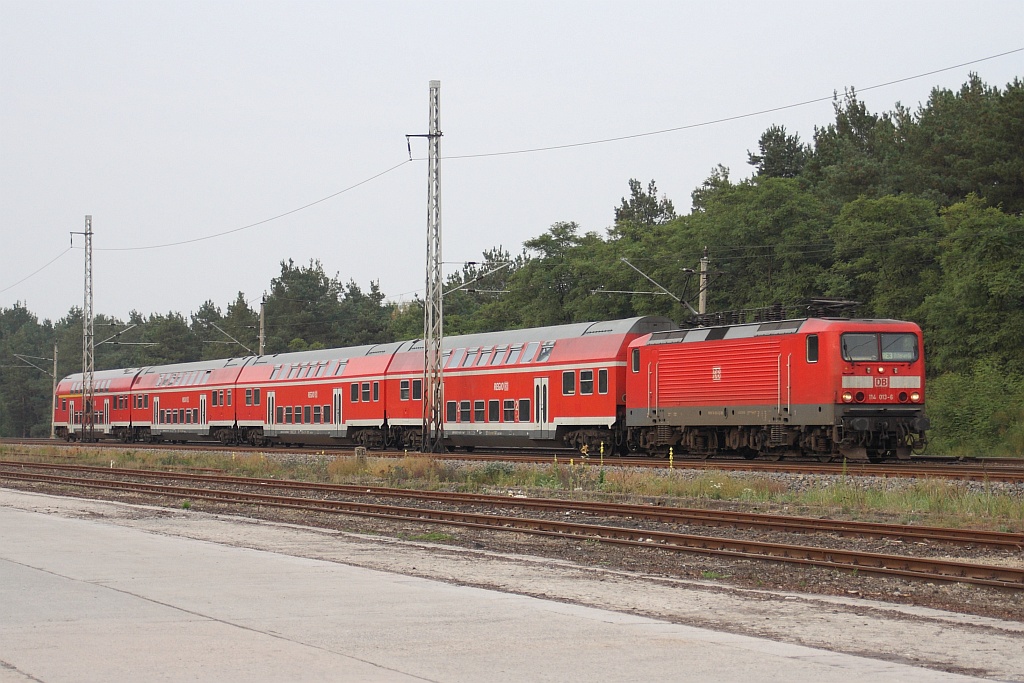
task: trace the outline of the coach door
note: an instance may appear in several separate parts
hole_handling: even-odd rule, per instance
[[[547,377],[535,377],[534,386],[534,423],[533,427],[539,435],[538,438],[550,438],[551,432],[549,421],[549,381]]]
[[[334,436],[343,436],[342,429],[343,422],[342,409],[342,402],[343,392],[341,388],[334,388],[333,393],[333,408],[332,415]]]
[[[160,413],[159,404],[160,406],[160,401],[159,396],[154,396],[152,403],[153,411],[151,425],[151,430],[153,433],[157,433],[156,429],[160,423],[159,419]]]
[[[205,428],[207,425],[207,392],[200,392],[199,422],[201,427]]]
[[[274,426],[276,423],[276,397],[275,392],[271,391],[267,392],[266,401],[267,410],[266,421],[266,430],[267,434],[276,434],[276,427]]]

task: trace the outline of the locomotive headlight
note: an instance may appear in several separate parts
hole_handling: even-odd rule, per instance
[[[842,399],[843,401],[848,403],[853,401],[853,395],[851,392],[847,391],[842,394]]]
[[[880,367],[882,366],[878,367],[878,373],[880,374],[884,373],[884,367]]]
[[[921,399],[921,395],[920,393],[915,391],[910,394],[910,397],[911,401],[915,402],[919,402]]]

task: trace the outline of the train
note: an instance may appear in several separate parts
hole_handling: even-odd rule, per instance
[[[581,452],[705,458],[723,455],[773,459],[807,457],[823,460],[876,461],[907,458],[926,444],[925,381],[922,330],[912,322],[881,319],[803,318],[685,328],[662,316],[643,316],[627,319],[453,336],[443,339],[443,447],[448,448],[569,448]],[[423,440],[424,348],[422,340],[100,371],[93,373],[92,428],[84,435],[83,374],[62,378],[54,398],[54,428],[58,437],[73,441],[90,435],[124,442],[205,441],[254,445],[359,445],[371,448],[420,449]]]

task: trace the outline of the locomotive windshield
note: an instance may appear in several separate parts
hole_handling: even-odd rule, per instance
[[[853,362],[875,362],[879,361],[896,362],[914,362],[919,358],[917,336],[909,333],[848,333],[842,335],[842,355],[845,360]]]

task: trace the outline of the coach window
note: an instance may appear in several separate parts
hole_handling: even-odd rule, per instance
[[[544,344],[541,347],[540,352],[537,358],[537,362],[543,362],[547,360],[551,354],[555,343],[556,342],[550,341],[542,343]]]
[[[303,414],[301,406],[294,406],[294,420],[295,424],[303,424]]]
[[[374,381],[373,384],[373,401],[375,402],[379,401],[379,382]]]
[[[150,395],[146,394],[143,396],[144,400],[144,409],[148,409],[149,405],[149,396]]]
[[[317,406],[313,406],[313,411],[312,420],[313,424],[320,424],[322,415],[321,410],[322,410],[320,405],[315,405]]]
[[[507,354],[508,348],[507,346],[500,346],[495,349],[495,352],[490,364],[493,365],[498,365],[502,363],[506,354]]]
[[[400,380],[400,400],[405,401],[409,400],[410,392],[410,380]]]
[[[562,372],[562,394],[568,396],[575,395],[575,371],[570,371]]]
[[[471,348],[467,353],[466,357],[460,366],[465,367],[470,367],[473,365],[475,360],[478,353],[478,348]]]
[[[608,370],[603,368],[598,370],[598,392],[601,394],[607,394],[609,391]]]
[[[214,407],[218,406],[218,393],[216,390],[212,391],[211,392],[211,403]]]
[[[807,335],[806,342],[806,359],[808,363],[814,363],[818,362],[819,354],[819,348],[818,335]]]
[[[519,362],[522,363],[527,363],[533,360],[540,342],[530,342],[527,346]]]
[[[523,344],[516,344],[511,347],[509,355],[504,364],[514,364],[517,360],[523,347]]]
[[[285,411],[284,406],[277,406],[277,417],[276,421],[279,425],[285,423],[284,419]]]
[[[520,399],[518,404],[519,410],[518,418],[520,422],[530,422],[530,412],[531,404],[530,399]]]
[[[178,412],[178,423],[183,424],[184,422],[184,416],[185,412],[184,409],[179,409]]]
[[[462,422],[467,423],[471,421],[471,404],[469,400],[465,400],[460,402],[459,407],[459,421]]]
[[[412,385],[412,396],[413,400],[422,400],[422,379],[414,379]]]
[[[488,403],[488,422],[500,422],[500,402],[497,400],[490,400]]]
[[[304,422],[310,425],[311,421],[311,406],[308,405],[304,407]]]
[[[321,377],[325,372],[327,368],[327,362],[321,362],[316,366],[315,377]]]
[[[323,405],[323,423],[328,424],[331,422],[331,405]]]
[[[252,389],[248,387],[245,391],[245,406],[252,406]]]
[[[361,384],[361,400],[364,402],[370,402],[370,382],[365,382]]]
[[[254,405],[258,407],[261,403],[261,389],[257,387],[254,391]]]
[[[67,399],[62,397],[61,402],[61,410],[67,410]]]
[[[284,421],[285,424],[292,424],[293,420],[293,409],[291,406],[287,406],[284,410],[285,410]]]
[[[232,400],[233,390],[230,389],[226,391],[227,404],[226,402],[227,407],[232,405]]]
[[[491,347],[486,347],[481,350],[480,355],[476,363],[477,366],[486,366],[490,361],[491,356],[493,351]]]
[[[356,383],[352,383],[350,386],[350,402],[355,403],[359,401],[359,385]]]
[[[632,350],[631,361],[632,359],[631,368],[633,373],[639,373],[640,369],[640,351],[637,347]]]
[[[515,415],[516,407],[515,400],[511,399],[506,399],[503,403],[503,421],[508,422],[515,422]]]
[[[481,400],[476,400],[474,403],[474,413],[473,422],[485,422],[485,401]]]
[[[448,422],[455,422],[457,418],[457,403],[454,401],[448,401],[446,404],[446,415],[445,420]]]
[[[185,413],[185,418],[184,423],[187,424],[191,424],[192,422],[192,411],[190,410],[186,410]]]
[[[450,358],[450,361],[447,367],[452,368],[458,367],[465,353],[465,348],[458,348],[453,351]]]
[[[580,395],[589,395],[593,394],[593,370],[591,369],[580,371]]]

